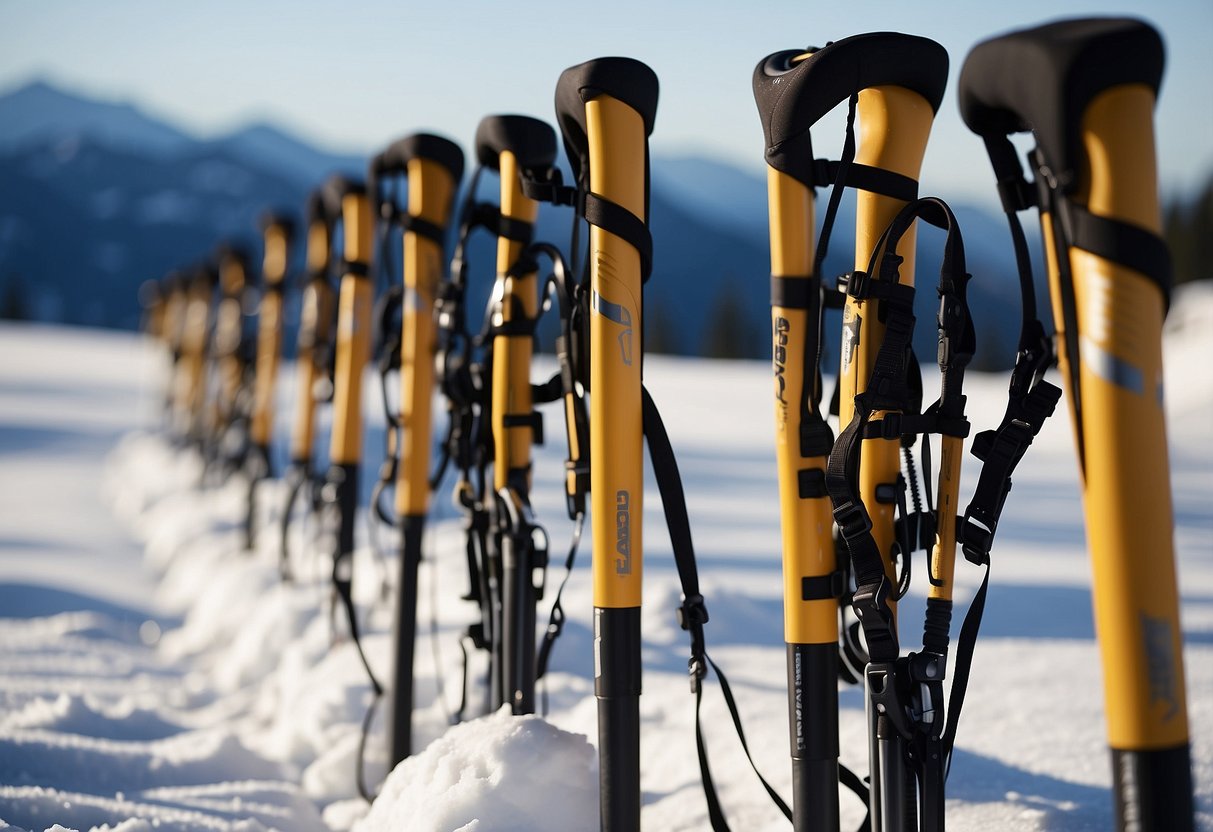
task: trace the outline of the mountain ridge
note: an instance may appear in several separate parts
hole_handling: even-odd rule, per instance
[[[199,139],[128,104],[98,101],[62,91],[41,81],[0,96],[0,170],[0,285],[20,283],[36,318],[130,328],[139,322],[134,290],[142,281],[206,255],[220,239],[234,236],[255,243],[255,219],[266,207],[302,206],[309,190],[334,170],[361,176],[366,160],[318,149],[284,127],[260,120],[213,139]],[[736,354],[742,358],[769,356],[766,187],[761,178],[722,161],[696,156],[654,157],[650,222],[656,242],[655,277],[646,288],[648,345],[679,354]],[[996,236],[997,220],[981,209],[957,206],[965,225],[982,228],[979,238],[967,237],[972,272],[995,277],[974,282],[970,293],[976,319],[988,318],[986,337],[1005,364],[1013,355],[1015,334],[997,313],[1018,295],[1005,236]],[[838,223],[824,269],[826,278],[850,269],[855,231],[846,221]],[[568,236],[568,215],[545,207],[540,216],[539,236],[563,244]],[[920,321],[933,321],[934,292],[919,292]],[[919,326],[920,355],[933,354],[933,326]],[[938,245],[924,246],[919,273],[926,275]],[[846,193],[841,216],[847,217],[855,195]],[[491,265],[490,253],[477,257]]]

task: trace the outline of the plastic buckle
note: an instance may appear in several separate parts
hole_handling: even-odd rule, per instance
[[[887,440],[900,439],[902,435],[902,413],[898,411],[887,411],[883,417],[879,420],[880,438]]]
[[[870,293],[870,289],[871,277],[868,273],[861,270],[856,270],[847,274],[845,284],[847,296],[856,300],[864,300],[868,298]]]
[[[997,184],[997,189],[1004,212],[1015,213],[1025,210],[1036,205],[1038,200],[1035,186],[1027,182],[1026,178],[1021,173],[1012,178],[1000,179]]]
[[[957,539],[962,545],[963,554],[968,561],[979,566],[990,564],[989,556],[998,521],[985,512],[971,506],[957,525]]]
[[[871,520],[861,503],[847,502],[834,508],[833,514],[842,536],[845,540],[850,540],[870,531],[872,527]]]
[[[701,626],[709,621],[709,616],[705,605],[703,595],[696,594],[685,598],[683,602],[676,610],[676,615],[680,628],[685,631],[696,625]]]
[[[866,688],[870,699],[879,715],[887,716],[902,738],[910,739],[913,734],[899,696],[896,683],[897,671],[895,661],[870,662],[865,670]]]
[[[702,679],[706,678],[707,670],[707,666],[706,661],[699,656],[692,656],[688,661],[688,672],[690,683],[690,689],[693,694],[697,694],[700,689]]]

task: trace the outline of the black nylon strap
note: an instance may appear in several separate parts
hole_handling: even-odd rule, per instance
[[[570,577],[576,558],[584,526],[584,513],[579,513],[576,518],[569,548],[564,564],[565,573],[557,590],[548,621],[536,660],[536,680],[545,677],[554,644],[562,632],[566,617],[562,603],[562,595]],[[547,711],[547,692],[545,687],[543,702],[545,716]]]
[[[813,166],[814,184],[818,186],[828,186],[840,183],[844,186],[867,191],[907,202],[917,199],[919,186],[916,180],[893,171],[852,162],[847,163],[844,177],[839,181],[839,173],[844,164],[840,161],[832,161],[824,159],[815,159]]]
[[[808,499],[819,498],[828,496],[825,479],[825,470],[820,468],[806,468],[798,471],[798,496],[802,499]]]
[[[729,828],[719,801],[710,770],[700,715],[703,688],[700,682],[710,666],[717,676],[737,734],[751,766],[768,794],[784,815],[791,821],[791,810],[757,768],[750,753],[733,693],[726,677],[706,653],[702,628],[709,618],[700,592],[683,487],[669,438],[655,404],[646,388],[642,388],[642,407],[643,429],[662,501],[684,600],[679,610],[679,624],[691,634],[691,658],[689,665],[693,691],[696,697],[696,745],[709,817],[714,832],[729,832]]]
[[[475,203],[472,207],[470,218],[465,223],[468,228],[478,226],[486,228],[499,237],[503,237],[520,243],[529,244],[532,238],[534,228],[532,223],[503,215],[499,207],[491,203]]]
[[[643,429],[662,503],[683,595],[689,601],[696,598],[702,603],[684,490],[671,444],[659,412],[647,389],[642,387],[642,411]],[[688,621],[684,628],[691,630],[693,639],[696,635],[694,621]],[[698,624],[698,638],[702,641],[702,623],[707,621],[705,609],[703,621]],[[692,661],[702,656],[702,648],[697,656],[693,656]]]
[[[1163,296],[1165,310],[1169,308],[1172,282],[1172,266],[1168,247],[1162,238],[1139,226],[1108,217],[1103,217],[1092,213],[1082,206],[1070,202],[1069,209],[1073,232],[1072,245],[1135,271],[1157,285]]]
[[[771,275],[771,295],[770,306],[788,309],[800,309],[809,310],[816,307],[816,297],[820,291],[820,284],[810,276],[781,276]]]
[[[709,816],[713,832],[729,832],[730,828],[727,823],[711,776],[702,728],[701,712],[702,688],[696,690],[696,744]],[[729,682],[716,663],[705,652],[705,658],[717,677],[736,732],[748,761],[769,796],[788,820],[792,821],[792,813],[787,804],[759,771],[749,749],[734,696]]]
[[[419,216],[407,214],[403,214],[398,220],[403,231],[417,234],[436,243],[440,247],[444,246],[446,233],[443,227]]]
[[[352,275],[356,277],[367,277],[369,274],[369,267],[367,263],[361,261],[345,259],[342,263],[343,274]]]
[[[955,661],[950,699],[945,726],[941,739],[947,765],[950,766],[951,754],[966,693],[976,641],[987,595],[990,571],[988,562],[982,582],[971,603],[961,628],[955,651]]]
[[[812,576],[804,576],[801,580],[802,591],[801,595],[803,601],[820,600],[841,598],[845,593],[845,582],[846,574],[841,570],[836,570],[826,575]]]
[[[527,171],[520,178],[521,190],[526,197],[534,201],[558,205],[576,206],[578,191],[576,187],[563,185],[563,180],[561,172],[558,168],[549,168],[547,171],[548,179],[540,179],[535,177],[533,172]]]
[[[1052,414],[1061,395],[1061,389],[1043,381],[1036,384],[1022,400],[1011,399],[1001,424],[996,430],[984,431],[975,438],[972,451],[983,463],[974,495],[962,518],[957,522],[957,538],[967,559],[976,564],[988,563],[993,540],[1004,504],[1012,485],[1012,473],[1039,432],[1045,420]]]
[[[563,394],[562,374],[558,373],[542,384],[532,384],[531,387],[532,402],[536,404],[548,403],[559,399]]]
[[[585,195],[584,216],[586,221],[622,239],[636,249],[640,257],[642,282],[647,282],[652,272],[652,237],[647,224],[630,211],[601,195],[587,191]]]

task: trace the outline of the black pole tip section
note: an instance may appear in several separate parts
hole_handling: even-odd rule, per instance
[[[641,793],[640,782],[640,756],[639,741],[640,731],[639,698],[633,696],[610,699],[598,698],[598,722],[600,777],[600,829],[604,832],[637,832],[640,828]]]
[[[555,112],[575,178],[585,186],[589,183],[582,178],[588,175],[588,145],[585,103],[600,95],[609,95],[634,109],[642,118],[646,137],[651,135],[654,128],[659,92],[659,84],[656,74],[645,64],[635,59],[620,57],[604,57],[573,66],[563,71],[558,80],[555,96]]]
[[[641,616],[639,607],[621,608],[603,608],[595,607],[594,613],[595,669],[595,693],[600,698],[639,696],[641,692]]]
[[[839,828],[839,768],[837,760],[803,760],[794,758],[792,766],[793,812],[793,832],[816,832],[820,830],[835,830]]]
[[[420,555],[420,542],[423,531],[426,524],[426,515],[422,514],[420,515],[404,515],[401,519],[401,525],[403,532],[403,539],[406,556],[408,555],[410,542],[415,541],[417,548],[418,558]]]
[[[1116,829],[1121,831],[1138,830],[1146,832],[1191,832],[1194,828],[1194,810],[1189,745],[1174,748],[1139,751],[1111,749],[1116,815]]]
[[[406,174],[408,162],[416,158],[431,160],[447,170],[456,184],[461,180],[464,169],[464,153],[457,143],[444,137],[428,133],[415,133],[398,140],[389,145],[379,156],[382,165],[381,174]]]
[[[789,700],[789,719],[790,739],[793,759],[812,760],[837,760],[839,753],[838,726],[838,644],[834,642],[826,644],[800,644],[790,643],[786,644]],[[836,771],[833,784],[837,785]]]
[[[340,520],[338,532],[338,555],[349,555],[353,553],[355,540],[355,523],[358,511],[358,463],[333,464],[328,471],[327,483],[334,488],[334,496]]]
[[[946,86],[949,63],[946,49],[928,38],[892,32],[881,32],[850,36],[811,53],[809,57],[795,62],[806,50],[786,50],[772,54],[758,63],[752,78],[753,90],[764,132],[767,164],[811,187],[813,183],[810,128],[837,105],[864,89],[879,86],[898,86],[917,92],[927,100],[933,111],[938,111]]]
[[[1157,95],[1166,59],[1160,34],[1146,22],[1130,18],[1092,18],[1062,21],[1006,34],[977,44],[965,59],[958,84],[959,110],[969,129],[986,138],[1031,130],[1063,190],[1069,193],[1076,185],[1084,156],[1081,139],[1081,116],[1093,98],[1105,90],[1125,84],[1145,84]]]
[[[414,661],[417,609],[417,579],[422,550],[422,537],[426,519],[424,515],[406,515],[402,520],[402,557],[400,563],[401,570],[398,583],[393,637],[394,647],[394,672],[388,716],[388,735],[390,739],[390,767],[392,768],[411,753],[412,717],[414,698]]]
[[[496,115],[483,118],[478,125],[474,142],[477,159],[480,164],[493,170],[499,170],[501,152],[508,151],[514,155],[523,170],[543,171],[552,168],[556,155],[556,141],[555,130],[546,122],[526,115]]]

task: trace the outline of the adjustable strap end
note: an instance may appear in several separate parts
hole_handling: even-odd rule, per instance
[[[709,619],[702,595],[693,594],[685,597],[676,614],[680,628],[691,633],[691,656],[688,662],[688,670],[691,692],[697,695],[700,691],[702,680],[706,677],[708,666],[704,643],[703,626]]]

